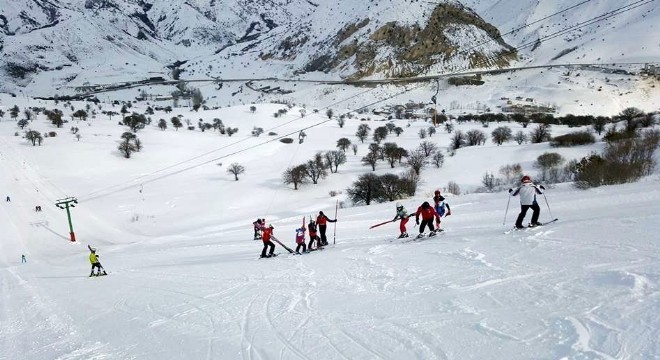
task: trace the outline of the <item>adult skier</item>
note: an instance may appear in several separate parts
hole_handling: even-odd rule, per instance
[[[424,230],[427,225],[430,231],[429,237],[430,236],[436,235],[433,226],[433,221],[435,217],[436,222],[439,222],[439,215],[432,206],[428,202],[424,202],[418,209],[415,214],[416,220],[416,224],[420,225],[418,237],[422,237],[424,233]],[[421,214],[422,219],[421,226],[419,218]]]
[[[404,238],[409,236],[406,229],[406,224],[409,220],[409,217],[413,216],[407,212],[407,211],[404,207],[400,202],[396,202],[396,214],[392,222],[396,221],[397,219],[401,219],[400,224],[400,234],[398,238]]]
[[[323,246],[328,245],[327,237],[326,236],[327,222],[335,222],[338,220],[336,219],[330,219],[322,212],[324,211],[320,211],[318,217],[317,215],[316,223],[317,223],[320,234],[321,239],[321,243]]]
[[[104,269],[100,263],[98,254],[96,254],[96,249],[91,247],[92,246],[88,245],[88,248],[90,251],[89,259],[92,267],[91,268],[91,272],[89,276],[90,277],[94,276],[107,275],[107,273]],[[95,267],[97,270],[96,275],[94,272]],[[100,272],[103,271],[102,273]]]
[[[451,212],[450,207],[446,200],[441,194],[440,190],[436,190],[433,198],[435,211],[440,215],[436,221],[436,231],[444,231],[440,227],[441,220],[440,220],[443,216],[450,216]],[[446,212],[445,210],[446,207]]]
[[[267,227],[265,226],[262,227],[262,239],[264,246],[260,257],[263,258],[273,257],[275,246],[270,240],[271,236],[273,232],[274,228],[272,225],[268,225]],[[267,249],[270,248],[270,250],[267,255]]]
[[[542,190],[545,190],[545,187],[541,185],[539,186],[534,184],[530,176],[524,175],[521,179],[521,185],[515,189],[509,189],[510,196],[520,196],[521,211],[517,218],[515,225],[515,229],[521,229],[525,227],[522,224],[528,210],[531,208],[533,212],[531,222],[528,227],[533,227],[541,225],[538,221],[540,213],[540,207],[537,202],[536,197],[537,193],[539,195],[543,194]]]

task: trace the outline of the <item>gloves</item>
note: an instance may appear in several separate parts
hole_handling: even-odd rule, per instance
[[[419,219],[416,219],[416,225],[419,225],[420,224]]]
[[[539,188],[543,190],[547,189],[542,185],[540,185]]]
[[[512,193],[513,191],[513,189],[511,188],[507,190],[509,191],[507,192]]]

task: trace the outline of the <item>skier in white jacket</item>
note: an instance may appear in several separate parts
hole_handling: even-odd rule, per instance
[[[509,193],[513,196],[520,195],[521,211],[516,221],[515,227],[518,229],[524,228],[522,223],[526,215],[527,210],[531,208],[533,211],[531,222],[528,226],[532,227],[542,225],[538,220],[540,213],[540,208],[536,199],[536,194],[540,195],[544,193],[540,190],[546,190],[543,186],[538,186],[533,183],[531,177],[526,175],[521,178],[521,185],[515,189],[509,189]]]

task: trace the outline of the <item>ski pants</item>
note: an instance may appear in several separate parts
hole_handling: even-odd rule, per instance
[[[95,273],[94,272],[94,269],[97,268],[97,273],[100,273],[103,268],[100,263],[101,262],[95,262],[97,263],[92,263],[91,274]]]
[[[302,246],[303,253],[304,252],[307,250],[306,244],[303,241],[302,243],[299,243],[296,248],[296,252],[297,254]]]
[[[406,224],[409,220],[409,218],[407,217],[402,217],[400,223],[400,230],[401,234],[403,234],[407,232],[406,228]]]
[[[274,253],[275,245],[269,240],[265,242],[264,241],[264,246],[262,251],[261,256],[265,257],[267,252],[267,250],[270,246],[270,250],[268,254],[268,255],[272,255]]]
[[[523,227],[522,223],[526,215],[527,211],[531,208],[533,211],[531,222],[533,224],[537,224],[540,213],[540,208],[537,202],[535,202],[531,205],[521,205],[521,210],[520,214],[519,214],[515,225],[518,227]]]
[[[424,232],[424,228],[427,226],[432,233],[434,231],[433,222],[433,218],[430,219],[423,219],[420,226],[419,232],[422,233]]]
[[[317,244],[317,248],[319,248],[321,244],[320,243],[320,238],[319,240],[318,236],[312,236],[314,237],[310,237],[310,240],[308,244],[308,248],[311,249],[313,244],[315,240]]]
[[[326,245],[328,244],[326,236],[326,233],[327,225],[320,225],[318,226],[321,237],[321,241],[322,245]]]

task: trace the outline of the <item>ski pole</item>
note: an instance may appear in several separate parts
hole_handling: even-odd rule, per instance
[[[554,219],[554,218],[550,209],[548,201],[546,196],[545,193],[543,193],[546,204],[548,208],[549,214],[551,216],[551,220]]]
[[[511,196],[512,195],[509,195],[506,208],[503,222],[503,227],[506,223],[506,219],[507,215],[510,202]]]
[[[338,208],[338,200],[336,200],[335,217],[334,229],[333,234],[333,245],[337,244],[336,243],[336,223]]]

